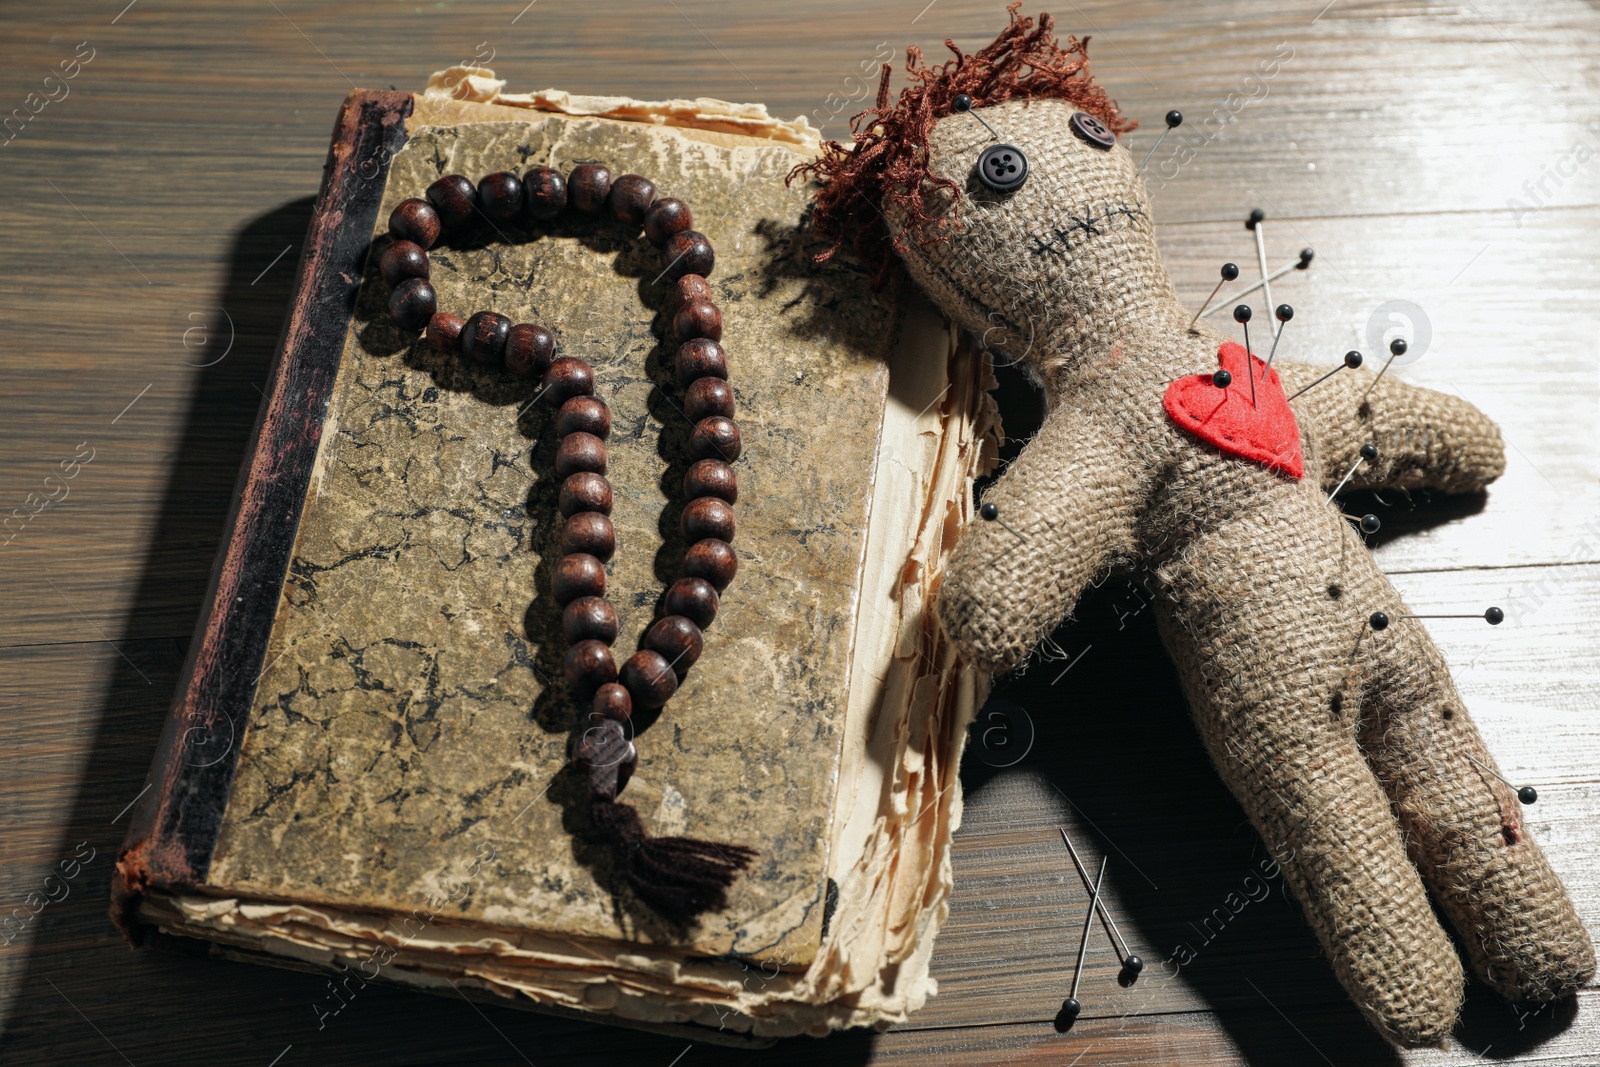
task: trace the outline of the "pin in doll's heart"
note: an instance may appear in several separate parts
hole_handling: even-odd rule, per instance
[[[1303,477],[1303,458],[1297,424],[1284,392],[1279,375],[1237,343],[1227,342],[1219,349],[1219,365],[1233,379],[1225,386],[1219,386],[1212,374],[1188,375],[1169,384],[1164,397],[1164,409],[1178,426],[1230,456],[1249,460],[1297,479]],[[1254,368],[1254,404],[1247,367]]]

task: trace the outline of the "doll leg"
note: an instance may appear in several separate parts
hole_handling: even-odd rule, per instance
[[[1364,757],[1357,735],[1357,702],[1344,694],[1371,665],[1371,646],[1362,633],[1367,613],[1348,599],[1349,570],[1364,565],[1380,579],[1365,549],[1331,508],[1317,510],[1320,499],[1309,486],[1265,483],[1258,488],[1259,507],[1194,538],[1157,571],[1167,594],[1160,618],[1163,639],[1177,665],[1196,724],[1216,766],[1277,859],[1346,991],[1379,1031],[1407,1048],[1439,1044],[1457,1020],[1464,980],[1461,962],[1430,907],[1422,880],[1409,858],[1385,790]]]
[[[1595,950],[1561,883],[1523,823],[1523,809],[1512,789],[1467,758],[1492,768],[1496,765],[1456,692],[1444,662],[1419,620],[1395,620],[1387,630],[1372,635],[1379,666],[1363,698],[1359,738],[1372,766],[1386,788],[1403,827],[1411,856],[1462,941],[1474,971],[1506,998],[1543,1003],[1568,995],[1595,976]]]

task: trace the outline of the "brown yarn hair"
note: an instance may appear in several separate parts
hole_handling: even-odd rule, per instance
[[[891,273],[899,243],[888,229],[884,212],[886,204],[902,210],[911,225],[945,228],[950,220],[928,216],[925,197],[934,187],[959,192],[960,184],[929,171],[927,141],[936,120],[954,113],[954,97],[966,93],[978,108],[1016,99],[1061,99],[1098,118],[1118,135],[1138,125],[1122,117],[1115,103],[1089,75],[1088,38],[1067,37],[1064,47],[1055,36],[1053,16],[1042,12],[1037,21],[1018,14],[1022,0],[1009,4],[1010,23],[993,42],[971,55],[964,54],[949,38],[944,43],[955,57],[939,66],[926,66],[920,47],[908,47],[906,69],[912,81],[891,107],[888,90],[893,68],[883,67],[876,105],[851,118],[853,144],[825,141],[820,158],[793,168],[787,181],[806,176],[821,182],[811,221],[817,233],[834,238],[831,246],[815,258],[822,263],[839,251],[847,237],[872,274],[874,288],[881,287]]]

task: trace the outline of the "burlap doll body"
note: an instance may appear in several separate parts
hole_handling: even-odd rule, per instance
[[[1278,361],[1270,373],[1178,302],[1159,256],[1148,198],[1127,148],[1101,145],[1072,128],[1072,115],[1087,108],[1113,131],[1127,126],[1088,76],[1079,42],[1057,47],[1046,15],[1036,28],[1013,12],[1013,26],[991,47],[931,71],[913,54],[914,86],[891,108],[885,92],[858,128],[858,141],[821,164],[823,227],[891,244],[909,275],[949,316],[1028,369],[1045,391],[1050,412],[1041,430],[986,494],[1004,521],[969,525],[943,578],[937,610],[963,653],[998,673],[1013,667],[1068,614],[1088,582],[1116,567],[1148,572],[1159,591],[1159,626],[1209,754],[1280,864],[1347,992],[1378,1029],[1401,1046],[1439,1044],[1455,1022],[1462,997],[1463,966],[1428,902],[1430,890],[1480,976],[1506,998],[1542,1002],[1566,995],[1594,976],[1594,950],[1559,881],[1523,824],[1516,795],[1465,757],[1495,766],[1420,621],[1403,618],[1375,631],[1368,617],[1409,612],[1328,494],[1371,442],[1379,454],[1358,467],[1348,486],[1478,491],[1504,470],[1497,427],[1470,404],[1386,377],[1362,400],[1372,375],[1343,372],[1290,404],[1284,399],[1323,371]],[[997,193],[979,181],[974,165],[996,138],[973,116],[952,110],[956,93],[967,93],[1001,139],[1026,153],[1030,172],[1019,190]],[[878,221],[846,206],[848,196],[871,201]],[[1211,381],[1220,366],[1233,372],[1226,389]],[[1234,421],[1208,419],[1226,403]]]

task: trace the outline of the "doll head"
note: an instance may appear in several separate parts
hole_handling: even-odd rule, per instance
[[[821,179],[814,224],[835,240],[825,259],[849,239],[881,285],[898,257],[917,286],[992,349],[1027,363],[1048,382],[1053,366],[1096,344],[1108,349],[1138,324],[1156,322],[1175,302],[1154,239],[1149,204],[1130,153],[1115,138],[1133,127],[1089,75],[1085,40],[1056,41],[1051,15],[1020,19],[1013,3],[1010,24],[994,43],[969,56],[947,42],[955,58],[938,67],[927,67],[915,47],[907,52],[912,85],[890,106],[886,67],[876,107],[855,117],[853,145],[830,142],[817,162],[796,169]]]

